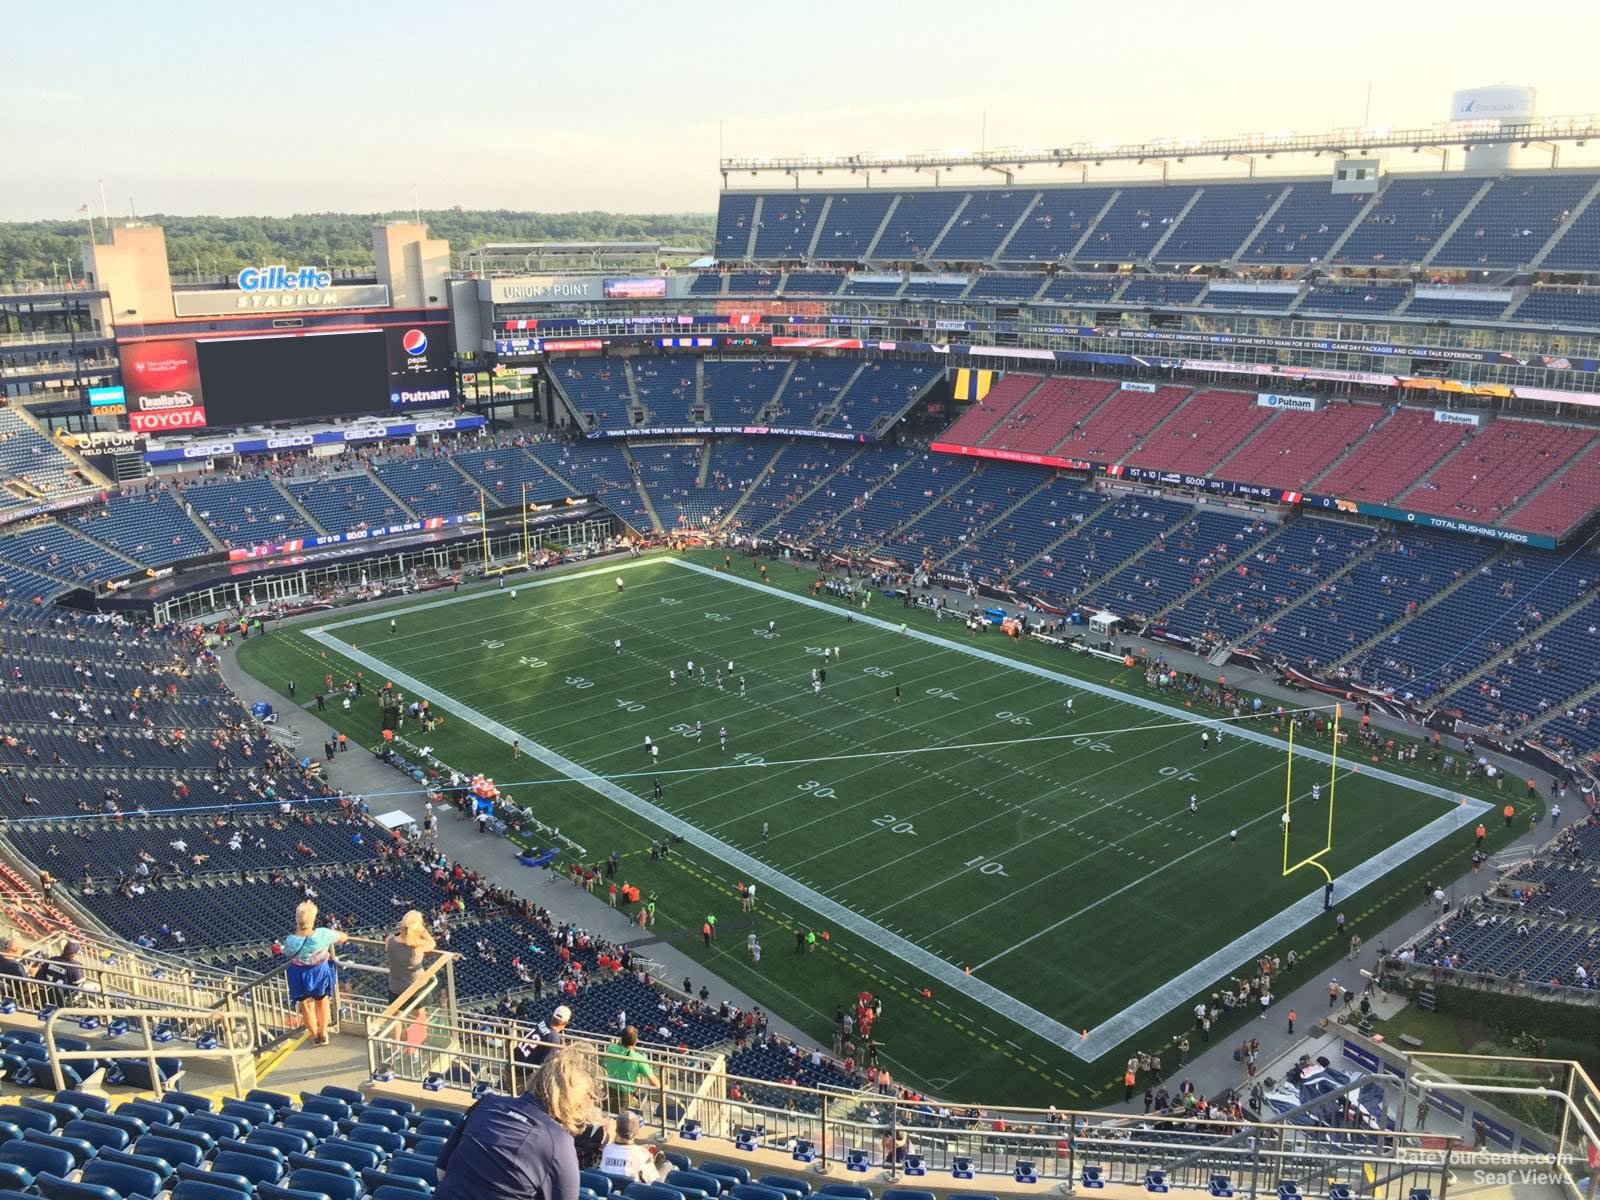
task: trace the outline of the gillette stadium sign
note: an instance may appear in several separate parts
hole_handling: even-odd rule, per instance
[[[239,312],[317,309],[385,308],[389,306],[388,287],[380,284],[339,285],[329,271],[312,266],[289,267],[283,264],[244,268],[236,277],[236,290],[173,292],[174,312],[179,317],[222,315]]]

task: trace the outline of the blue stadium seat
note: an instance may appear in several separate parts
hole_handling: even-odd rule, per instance
[[[680,1169],[669,1173],[662,1182],[684,1190],[697,1189],[708,1197],[715,1197],[720,1195],[724,1187],[724,1181],[717,1177],[698,1170],[684,1170]]]
[[[366,1187],[374,1192],[380,1188],[384,1187],[405,1192],[409,1196],[427,1195],[433,1190],[432,1177],[426,1179],[412,1175],[398,1174],[378,1169],[368,1169],[361,1172],[361,1181]]]
[[[288,1180],[288,1187],[295,1190],[317,1193],[328,1196],[332,1200],[358,1200],[363,1195],[362,1184],[357,1180],[331,1172],[300,1169],[292,1173]]]
[[[79,1119],[68,1122],[62,1129],[62,1134],[88,1143],[97,1150],[105,1149],[126,1150],[134,1140],[126,1130],[111,1125]]]
[[[133,1101],[122,1105],[116,1110],[118,1115],[135,1118],[145,1122],[154,1129],[176,1125],[182,1118],[174,1110],[175,1106],[144,1101]]]
[[[265,1184],[257,1189],[258,1200],[335,1200],[326,1193],[279,1185]]]
[[[872,1191],[863,1185],[843,1183],[829,1183],[822,1186],[818,1194],[846,1198],[850,1200],[873,1200]]]
[[[403,1115],[382,1108],[370,1107],[358,1116],[358,1124],[375,1125],[402,1134],[409,1128],[409,1123]]]
[[[219,1171],[184,1165],[176,1168],[176,1174],[180,1180],[194,1179],[226,1187],[238,1195],[250,1195],[256,1187],[248,1177]]]
[[[196,1179],[180,1180],[171,1193],[171,1200],[238,1200],[239,1193],[230,1188]]]
[[[53,1132],[60,1124],[52,1114],[17,1104],[0,1105],[0,1120],[14,1125],[24,1130],[37,1130],[43,1132]]]
[[[380,1147],[387,1153],[395,1153],[404,1149],[404,1140],[401,1135],[377,1125],[363,1125],[359,1124],[350,1130],[347,1136],[350,1141]]]
[[[159,1158],[173,1165],[198,1165],[203,1161],[204,1153],[203,1149],[189,1142],[153,1134],[138,1139],[133,1148],[136,1153]]]
[[[47,1134],[30,1130],[24,1134],[24,1142],[44,1146],[53,1147],[67,1152],[72,1158],[76,1166],[80,1168],[95,1156],[95,1147],[80,1138],[63,1136],[59,1134]]]
[[[331,1139],[318,1145],[313,1152],[313,1158],[320,1161],[335,1161],[345,1163],[357,1172],[370,1168],[376,1168],[382,1160],[383,1155],[377,1148],[340,1139]]]
[[[353,1113],[348,1102],[335,1098],[306,1093],[301,1094],[301,1111],[309,1114],[323,1116],[336,1121],[350,1118]]]
[[[47,1113],[54,1117],[59,1127],[80,1118],[83,1113],[75,1106],[54,1100],[32,1097],[21,1097],[18,1102],[21,1107]]]
[[[1235,1193],[1228,1175],[1214,1174],[1210,1177],[1209,1186],[1209,1194],[1219,1200],[1229,1200]]]
[[[96,1161],[117,1162],[141,1168],[155,1174],[160,1182],[161,1190],[165,1190],[170,1186],[175,1174],[175,1167],[166,1160],[156,1156],[126,1151],[105,1150],[98,1153]]]
[[[111,1100],[107,1097],[85,1092],[68,1089],[56,1093],[55,1098],[58,1102],[71,1104],[82,1112],[96,1111],[109,1112]]]
[[[33,1173],[24,1167],[16,1163],[0,1161],[0,1187],[9,1190],[24,1191],[31,1186],[34,1178]]]
[[[701,1162],[698,1168],[701,1172],[715,1176],[730,1179],[739,1184],[749,1184],[751,1178],[749,1169],[741,1165],[712,1160]],[[726,1184],[723,1190],[727,1190]]]
[[[580,1185],[588,1188],[598,1197],[604,1198],[608,1196],[612,1190],[612,1177],[598,1170],[590,1169],[581,1169],[580,1174]]]
[[[374,1189],[370,1194],[370,1200],[416,1200],[417,1196],[425,1194],[396,1181],[386,1181]],[[380,1173],[377,1178],[384,1178]],[[583,1191],[580,1187],[580,1198]],[[411,1181],[415,1183],[421,1181]]]
[[[114,1113],[91,1109],[84,1112],[83,1121],[114,1127],[127,1133],[131,1141],[150,1131],[149,1123],[132,1114],[127,1114],[121,1111]]]
[[[809,1181],[796,1177],[778,1174],[762,1175],[758,1184],[783,1192],[787,1195],[795,1197],[804,1197],[810,1195],[812,1187]]]
[[[72,1155],[64,1150],[23,1141],[9,1143],[0,1147],[0,1162],[12,1162],[24,1168],[36,1176],[51,1173],[64,1176],[76,1168]]]
[[[86,1166],[81,1173],[79,1183],[107,1187],[124,1197],[139,1196],[156,1197],[162,1190],[162,1178],[157,1172],[131,1165],[97,1158]]]
[[[269,1157],[237,1151],[222,1151],[216,1155],[211,1164],[213,1170],[221,1173],[246,1178],[254,1185],[262,1183],[277,1183],[283,1178],[285,1171],[283,1163]]]
[[[258,1127],[254,1129],[246,1140],[249,1144],[271,1147],[285,1154],[293,1152],[305,1153],[313,1146],[315,1140],[308,1134],[294,1129]]]
[[[39,1176],[35,1181],[35,1186],[41,1194],[51,1200],[124,1200],[115,1190],[105,1186],[72,1182],[59,1176],[47,1173]]]
[[[935,1194],[930,1191],[919,1189],[897,1188],[890,1188],[881,1193],[880,1200],[935,1200]]]

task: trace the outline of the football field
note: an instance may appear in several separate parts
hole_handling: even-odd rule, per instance
[[[863,988],[889,992],[883,1038],[904,1079],[995,1097],[950,1066],[945,1024],[971,1029],[979,1044],[1048,1078],[1103,1086],[1106,1055],[1133,1042],[1156,1044],[1183,1026],[1168,1015],[1258,955],[1326,940],[1321,868],[1282,869],[1317,853],[1336,882],[1336,908],[1479,816],[1484,803],[1346,751],[1335,767],[1326,738],[1296,747],[1292,760],[1270,720],[1241,724],[1145,687],[1142,672],[942,621],[875,596],[867,610],[805,591],[811,575],[775,565],[767,586],[749,561],[708,555],[640,560],[393,605],[261,640],[244,663],[268,683],[298,673],[302,697],[321,664],[342,660],[447,714],[433,734],[405,730],[459,770],[491,774],[504,792],[583,845],[591,863],[616,850],[626,856],[621,875],[660,895],[662,918],[653,935],[676,938],[736,984],[825,1039],[834,1009]],[[735,882],[757,883],[761,965],[745,958],[747,920],[729,893]],[[664,830],[684,838],[669,864],[653,862],[647,848]],[[719,915],[719,944],[705,955],[698,933],[707,910]],[[367,699],[351,734],[374,741],[377,710]],[[819,951],[797,955],[795,936],[817,932]],[[941,1019],[909,1027],[915,1008]]]

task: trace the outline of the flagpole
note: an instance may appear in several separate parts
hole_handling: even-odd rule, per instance
[[[102,203],[102,208],[103,222],[109,233],[109,213],[103,179],[99,179],[98,182]]]
[[[531,558],[527,520],[526,482],[524,481],[522,488],[522,524],[524,547],[524,559],[525,565],[531,565]]]

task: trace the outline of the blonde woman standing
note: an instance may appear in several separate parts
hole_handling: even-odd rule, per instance
[[[400,998],[416,981],[422,969],[426,954],[436,949],[436,942],[419,911],[411,910],[404,914],[397,930],[386,937],[389,990],[391,1003]]]
[[[316,925],[318,910],[314,901],[306,900],[297,906],[295,912],[295,933],[282,941],[283,952],[288,957],[287,980],[290,1003],[299,1008],[305,1026],[317,1045],[327,1045],[331,1005],[337,986],[337,974],[331,951],[334,946],[348,941],[348,934]]]

